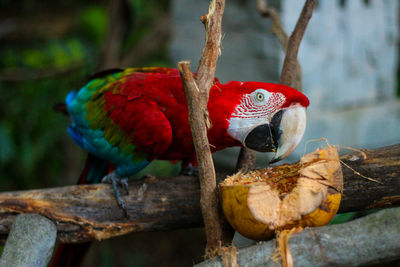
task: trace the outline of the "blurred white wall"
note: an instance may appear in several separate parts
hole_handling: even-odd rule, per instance
[[[344,1],[320,0],[308,27],[299,51],[299,57],[302,67],[304,92],[310,99],[310,105],[308,113],[308,126],[303,141],[315,138],[325,137],[333,144],[357,147],[374,147],[400,143],[400,104],[399,99],[396,95],[399,40],[399,20],[398,16],[400,6],[398,0],[387,0],[383,1],[375,0],[350,0]],[[282,18],[285,28],[289,31],[293,28],[304,1],[293,1],[287,0],[282,2]]]

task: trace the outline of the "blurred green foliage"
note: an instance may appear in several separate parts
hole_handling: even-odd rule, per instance
[[[96,45],[101,45],[106,36],[108,28],[108,16],[106,11],[104,7],[96,6],[91,6],[86,8],[82,11],[80,19],[81,31],[84,36],[87,36],[88,39],[93,41]]]
[[[72,142],[65,129],[70,119],[53,111],[52,107],[57,103],[62,102],[69,91],[84,85],[88,76],[98,71],[110,21],[108,13],[108,7],[111,1],[82,0],[78,1],[44,0],[40,1],[30,0],[13,1],[9,0],[0,0],[0,178],[1,191],[42,188],[76,183],[84,162],[85,153]],[[201,255],[204,247],[203,232],[199,231],[194,234],[186,235],[184,230],[179,238],[174,234],[159,237],[156,232],[147,240],[147,234],[141,235],[141,239],[135,243],[136,238],[120,237],[118,243],[114,239],[95,244],[85,260],[87,266],[149,266],[149,262],[192,262],[193,254]],[[126,24],[121,54],[128,52],[151,31],[155,21],[169,11],[169,0],[127,0],[124,17]],[[158,175],[175,175],[180,169],[180,164],[173,164],[163,161],[155,161],[134,177],[138,178],[146,174]],[[143,62],[136,62],[137,66],[168,66],[167,43],[161,43],[157,49],[147,56]],[[203,243],[193,244],[193,239],[201,239]],[[182,236],[186,236],[186,245],[182,245]],[[159,255],[165,255],[160,258],[154,257],[154,250]],[[176,246],[169,240],[175,238]],[[131,252],[132,243],[136,246]],[[187,253],[188,247],[192,252]]]
[[[60,70],[67,69],[72,66],[82,65],[90,51],[87,51],[84,44],[77,38],[69,38],[64,40],[50,40],[39,45],[42,47],[23,47],[17,48],[16,46],[10,47],[4,47],[0,53],[0,68],[10,71],[11,70],[18,70],[20,67],[33,72],[43,69],[53,72],[48,68],[52,68],[56,70]]]
[[[6,104],[0,106],[0,113],[4,115],[0,118],[0,142],[6,149],[2,151],[0,160],[1,172],[1,185],[12,186],[19,188],[25,188],[40,187],[41,185],[62,184],[50,180],[59,178],[63,166],[62,139],[66,136],[64,131],[67,120],[58,114],[53,113],[51,108],[54,103],[63,99],[69,88],[70,82],[65,78],[60,77],[57,79],[42,79],[32,82],[27,81],[15,83],[2,83],[1,102]]]
[[[28,0],[18,1],[0,0],[0,24],[7,27],[0,34],[0,114],[0,184],[2,191],[37,188],[64,184],[74,182],[65,180],[72,167],[77,179],[83,161],[84,153],[77,149],[73,150],[69,149],[72,144],[65,130],[69,119],[52,111],[53,105],[63,101],[68,91],[78,88],[84,84],[88,76],[97,71],[100,63],[100,57],[107,34],[109,22],[108,11],[109,1],[40,1]],[[127,51],[151,30],[152,24],[157,17],[168,11],[169,1],[160,1],[128,0],[127,5],[127,24],[124,41],[121,49],[123,53]],[[142,65],[168,65],[166,53],[166,45],[162,45],[158,51],[154,51]],[[169,163],[156,163],[151,166],[156,175],[162,173],[177,172],[179,165],[175,165],[171,168]],[[78,163],[67,162],[72,158],[78,158]]]

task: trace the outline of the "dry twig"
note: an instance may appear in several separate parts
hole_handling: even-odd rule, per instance
[[[208,14],[201,17],[201,21],[204,23],[206,32],[206,40],[201,59],[200,59],[195,82],[188,61],[178,62],[179,69],[185,89],[188,104],[189,114],[189,120],[191,127],[196,154],[199,165],[199,174],[201,193],[200,203],[205,227],[207,242],[206,253],[206,257],[211,255],[225,240],[229,240],[231,236],[230,232],[225,230],[228,226],[219,208],[219,204],[216,187],[216,181],[215,170],[207,137],[207,129],[211,126],[209,121],[207,109],[209,94],[214,78],[217,61],[220,54],[222,23],[222,17],[224,10],[225,0],[213,0],[210,4]]]
[[[270,18],[272,22],[272,31],[276,36],[286,54],[283,67],[282,69],[280,83],[293,87],[302,92],[302,84],[301,67],[297,59],[297,55],[300,44],[309,20],[310,19],[314,8],[318,0],[307,0],[293,32],[289,38],[283,27],[278,13],[276,9],[272,7],[269,7],[266,0],[257,0],[257,10],[261,16]]]
[[[199,87],[203,102],[202,105],[205,103],[205,107],[207,107],[208,100],[209,96],[209,92],[212,86],[214,79],[216,66],[218,58],[221,53],[220,46],[221,48],[222,30],[222,18],[225,6],[225,0],[213,0],[210,4],[208,14],[201,17],[201,22],[205,25],[206,37],[205,43],[200,61],[198,66],[197,73],[196,81]]]
[[[280,83],[293,87],[301,91],[301,80],[296,83],[296,77],[302,77],[296,74],[297,64],[298,66],[297,58],[298,50],[302,39],[309,21],[311,19],[312,13],[317,3],[317,0],[306,0],[303,9],[297,22],[294,30],[290,36],[288,42],[284,61],[281,74]],[[300,71],[300,68],[297,69]]]

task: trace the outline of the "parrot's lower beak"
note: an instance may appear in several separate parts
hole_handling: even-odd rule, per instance
[[[288,108],[284,110],[283,114],[280,115],[281,117],[279,128],[279,135],[278,146],[274,158],[269,163],[274,163],[279,161],[285,158],[292,153],[300,142],[303,136],[305,130],[306,124],[306,115],[305,108],[298,104]]]
[[[282,117],[283,109],[275,114],[272,118],[270,123],[260,125],[251,130],[249,134],[245,137],[245,145],[249,148],[261,152],[277,152],[279,145],[279,141],[281,133],[279,127]]]

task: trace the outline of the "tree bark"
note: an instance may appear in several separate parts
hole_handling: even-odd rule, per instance
[[[37,213],[52,220],[56,224],[58,231],[58,239],[63,242],[70,243],[104,239],[133,232],[169,230],[192,227],[198,227],[203,225],[199,201],[200,197],[199,182],[197,177],[188,176],[149,178],[129,182],[130,195],[124,196],[127,206],[129,218],[125,218],[122,211],[117,204],[111,186],[107,184],[87,185],[80,185],[27,191],[5,192],[0,194],[0,239],[5,239],[17,214],[24,213]],[[365,158],[358,152],[342,156],[343,161],[361,174],[374,178],[383,184],[366,180],[346,167],[342,167],[344,176],[344,187],[343,198],[339,212],[344,212],[395,206],[400,204],[400,144],[371,150],[362,150],[367,157]],[[223,179],[224,175],[217,175],[219,181]]]

